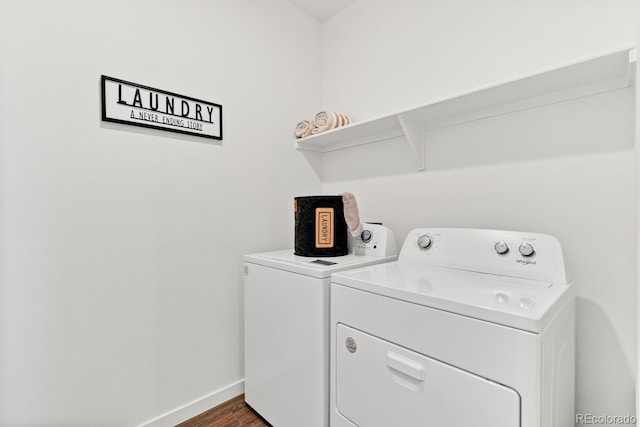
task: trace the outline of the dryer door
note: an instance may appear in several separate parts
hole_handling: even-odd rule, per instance
[[[338,412],[359,427],[418,426],[457,427],[463,426],[486,427],[520,427],[520,397],[514,390],[470,373],[338,323],[336,338],[336,370],[337,374],[336,391],[336,404]]]

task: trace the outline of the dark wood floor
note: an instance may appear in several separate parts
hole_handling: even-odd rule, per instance
[[[260,419],[245,403],[243,394],[180,424],[177,427],[269,427],[270,426]]]

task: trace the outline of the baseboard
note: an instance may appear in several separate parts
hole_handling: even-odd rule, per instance
[[[244,381],[242,380],[213,392],[185,405],[144,423],[137,427],[173,427],[187,420],[227,401],[243,393],[244,391]]]

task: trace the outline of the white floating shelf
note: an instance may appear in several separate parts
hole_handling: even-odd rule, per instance
[[[435,100],[425,105],[365,121],[358,122],[322,133],[296,140],[297,150],[322,153],[404,136],[415,157],[418,170],[424,170],[424,151],[425,133],[429,130],[528,109],[540,106],[624,88],[633,85],[635,81],[636,51],[635,47],[626,47],[608,53],[491,85],[474,90]]]

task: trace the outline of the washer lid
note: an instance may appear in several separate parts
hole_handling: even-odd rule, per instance
[[[333,283],[462,315],[536,333],[541,332],[565,301],[573,295],[573,290],[570,284],[557,284],[517,278],[402,262],[397,261],[391,263],[337,273],[332,276]]]
[[[294,255],[293,249],[287,250],[246,255],[244,256],[245,262],[257,264],[318,278],[328,278],[333,273],[349,269],[362,267],[396,260],[398,255],[386,256],[382,256],[360,255],[353,253],[344,256],[332,257],[306,257]]]

